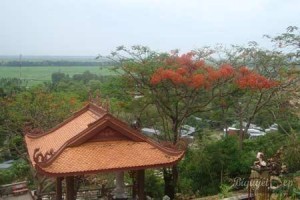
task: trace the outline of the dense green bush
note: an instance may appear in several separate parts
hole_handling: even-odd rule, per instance
[[[164,194],[163,190],[164,186],[164,182],[162,176],[160,176],[157,170],[146,170],[145,179],[145,191],[146,195],[147,195],[155,199],[162,199],[160,198],[165,195],[162,194]]]
[[[199,147],[201,148],[188,151],[186,156],[180,167],[181,174],[180,187],[183,192],[188,192],[199,193],[199,195],[204,195],[215,194],[219,192],[219,186],[223,183],[228,183],[231,178],[239,176],[244,176],[250,173],[250,166],[255,158],[253,157],[251,152],[239,151],[237,138],[229,136],[224,139],[214,142],[207,143],[204,141],[200,142]]]
[[[30,172],[30,167],[27,162],[26,162],[23,160],[19,160],[15,162],[14,162],[12,166],[8,169],[2,170],[0,170],[0,185],[4,184],[8,184],[17,181],[21,181],[28,180],[28,178],[30,175],[29,170]]]
[[[244,140],[244,147],[241,151],[238,146],[238,138],[234,136],[230,136],[218,141],[207,141],[204,136],[201,141],[199,141],[197,148],[191,149],[187,152],[184,160],[180,165],[180,175],[179,188],[182,193],[190,194],[193,193],[202,196],[214,194],[220,192],[220,185],[225,184],[232,184],[235,177],[248,178],[251,171],[250,167],[256,158],[256,153],[259,151],[264,152],[267,158],[273,156],[280,147],[286,145],[284,156],[283,158],[291,172],[296,171],[300,169],[300,142],[298,134],[292,140],[289,136],[279,133],[270,133],[265,136],[252,140]]]
[[[15,176],[14,175],[12,171],[10,170],[0,170],[0,185],[7,184],[11,183],[14,179]]]

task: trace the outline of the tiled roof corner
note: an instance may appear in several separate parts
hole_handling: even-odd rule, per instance
[[[178,150],[171,148],[165,147],[142,134],[139,131],[132,128],[127,124],[111,115],[104,109],[92,103],[89,103],[69,118],[49,131],[38,136],[27,134],[25,136],[25,140],[29,156],[32,163],[37,169],[46,174],[57,176],[60,174],[65,174],[91,173],[105,171],[118,170],[119,168],[130,169],[155,167],[171,165],[179,161],[184,154],[184,150]],[[84,163],[77,163],[82,161]]]

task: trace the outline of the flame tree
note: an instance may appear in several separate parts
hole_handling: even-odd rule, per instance
[[[147,107],[154,108],[158,114],[161,124],[160,128],[164,134],[164,140],[170,141],[175,145],[180,138],[180,129],[186,119],[194,114],[218,109],[233,105],[228,100],[232,96],[242,96],[247,93],[257,96],[261,99],[257,104],[254,116],[264,105],[263,103],[272,97],[281,84],[279,81],[268,78],[244,66],[234,67],[228,64],[222,64],[215,66],[207,64],[193,52],[186,53],[181,55],[176,51],[160,54],[152,51],[145,47],[135,46],[130,49],[124,47],[120,47],[113,54],[115,60],[120,61],[124,79],[132,94],[141,97],[133,101],[136,108],[140,101],[143,105],[135,110],[140,115],[144,114]],[[165,193],[173,199],[178,177],[177,166],[168,169],[164,169]],[[243,132],[241,132],[240,137],[241,145],[243,138]],[[142,124],[146,122],[142,121]]]

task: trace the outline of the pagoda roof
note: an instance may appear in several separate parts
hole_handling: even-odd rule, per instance
[[[123,170],[131,170],[169,166],[173,165],[179,161],[184,155],[184,151],[164,146],[147,137],[137,130],[132,128],[126,123],[114,117],[104,109],[91,103],[84,107],[69,118],[46,133],[34,134],[28,132],[25,136],[25,140],[30,160],[33,166],[40,172],[48,176],[62,176],[114,171]]]

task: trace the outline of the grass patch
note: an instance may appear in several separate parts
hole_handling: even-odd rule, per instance
[[[1,66],[0,69],[0,78],[20,78],[24,80],[28,81],[28,85],[33,85],[44,82],[51,81],[51,77],[52,73],[57,72],[61,72],[67,74],[71,77],[75,74],[81,74],[86,71],[90,71],[91,73],[104,76],[108,75],[112,75],[116,74],[115,72],[111,70],[113,68],[109,66],[105,67],[95,66],[33,66],[15,67]]]

